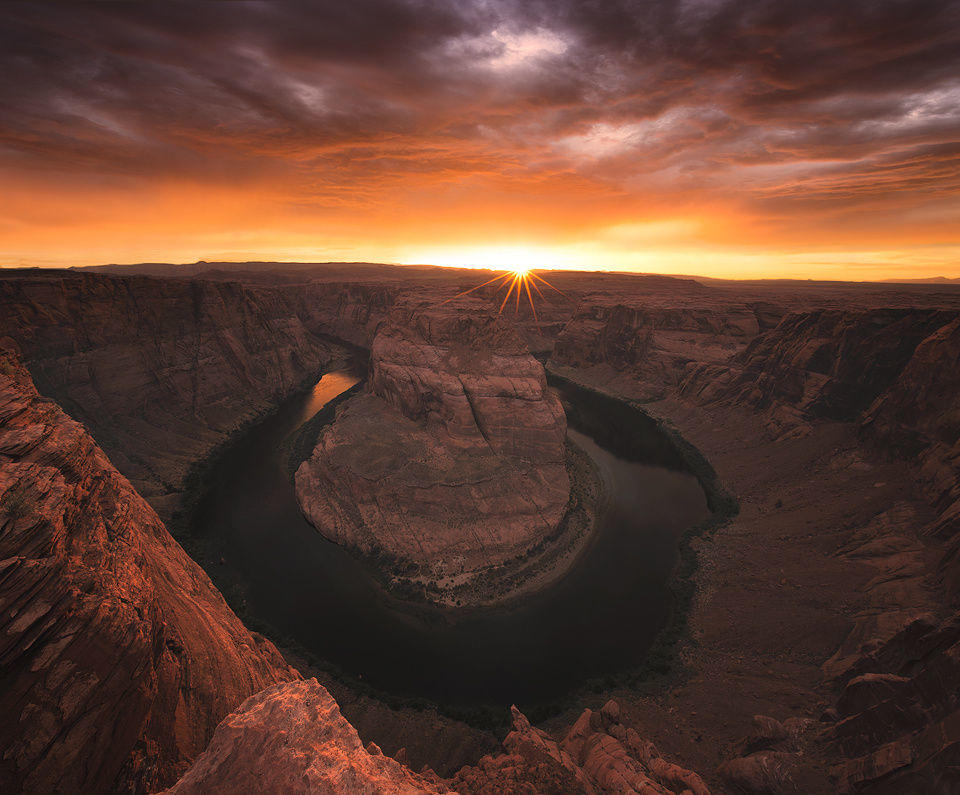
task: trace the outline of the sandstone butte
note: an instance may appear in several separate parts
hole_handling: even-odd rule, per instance
[[[543,366],[531,355],[514,327],[496,316],[484,301],[433,307],[400,305],[379,329],[371,345],[369,387],[340,410],[334,422],[322,431],[312,455],[296,471],[296,493],[305,516],[327,538],[368,555],[382,555],[403,565],[413,563],[426,576],[462,575],[500,564],[520,556],[555,530],[566,508],[570,484],[565,466],[566,419],[558,398],[547,388]]]

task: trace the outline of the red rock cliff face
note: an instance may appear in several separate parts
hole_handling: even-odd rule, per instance
[[[190,464],[225,438],[241,421],[261,411],[324,367],[336,348],[307,329],[291,296],[279,289],[222,282],[109,276],[63,272],[56,274],[0,277],[0,339],[7,338],[21,353],[41,391],[55,399],[89,428],[121,471],[162,511],[166,506],[163,496],[179,488]]]
[[[554,530],[566,507],[569,485],[564,460],[566,421],[558,399],[547,389],[543,369],[507,325],[473,307],[435,311],[398,310],[380,330],[372,346],[370,391],[351,400],[321,437],[310,459],[302,464],[296,476],[298,498],[308,519],[329,538],[364,552],[383,552],[434,573],[459,574],[503,562],[520,554]]]
[[[297,314],[310,331],[335,337],[360,347],[369,349],[378,327],[386,318],[401,293],[401,288],[374,284],[317,282],[295,287],[282,290],[295,307]]]
[[[248,696],[273,683],[297,677],[269,642],[246,631],[203,572],[174,542],[153,510],[116,470],[80,424],[67,417],[55,403],[38,395],[25,369],[9,354],[0,350],[0,661],[3,683],[0,694],[0,787],[3,791],[68,792],[150,789],[171,782],[207,743],[217,723]]]
[[[950,313],[936,310],[910,309],[876,309],[860,311],[822,310],[789,314],[774,328],[756,337],[745,350],[726,362],[701,368],[684,387],[685,394],[711,400],[725,400],[762,409],[787,405],[810,419],[853,420],[897,378],[922,340],[950,319]]]
[[[880,396],[865,414],[863,428],[867,436],[904,455],[917,457],[921,464],[921,474],[938,517],[926,531],[929,536],[945,542],[946,548],[941,569],[948,590],[954,598],[960,597],[960,316],[942,326],[920,343],[896,382]]]
[[[698,307],[692,299],[681,303],[664,296],[663,301],[651,300],[649,304],[625,304],[585,299],[558,337],[551,358],[552,366],[580,368],[605,368],[617,374],[622,386],[627,387],[633,396],[646,400],[660,398],[677,388],[695,367],[708,363],[722,362],[745,347],[775,315],[776,309],[743,305],[720,307]]]

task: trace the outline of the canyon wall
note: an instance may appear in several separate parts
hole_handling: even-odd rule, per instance
[[[591,292],[587,276],[558,282],[575,300],[550,310],[547,325],[521,319],[558,366],[593,384],[641,399],[704,449],[740,495],[744,510],[730,531],[696,543],[705,563],[690,621],[702,653],[690,649],[691,680],[660,696],[623,695],[673,753],[732,791],[791,791],[803,765],[828,766],[832,788],[850,792],[955,791],[960,742],[958,595],[960,578],[960,316],[955,295],[898,289],[715,287],[674,280],[621,280],[622,294]],[[332,336],[372,350],[369,392],[349,401],[297,477],[305,513],[343,544],[456,577],[516,555],[547,531],[564,509],[562,427],[537,364],[507,330],[433,300],[410,306],[412,289],[395,284],[213,279],[201,281],[63,273],[0,277],[0,346],[20,351],[41,390],[89,426],[111,459],[162,509],[180,486],[187,467],[235,428],[341,354]],[[596,712],[550,737],[518,717],[505,751],[444,780],[412,773],[360,744],[327,695],[296,679],[268,642],[246,631],[84,429],[35,391],[14,357],[0,355],[0,585],[3,675],[0,780],[6,790],[144,789],[169,784],[204,747],[221,717],[261,689],[225,726],[181,791],[210,786],[215,769],[262,776],[257,756],[271,754],[278,789],[301,768],[320,780],[380,789],[482,792],[550,787],[597,791],[625,785],[653,792],[701,790],[692,775],[669,765],[622,722]],[[735,747],[729,737],[764,687],[783,722],[757,716],[757,734]],[[757,474],[802,454],[810,460],[773,488]],[[843,629],[824,651],[812,640],[824,615]],[[302,732],[305,753],[273,741],[291,726]],[[804,581],[795,561],[822,554]]]
[[[686,394],[710,401],[727,401],[761,410],[790,407],[806,418],[848,421],[853,420],[899,377],[920,342],[951,319],[954,314],[944,310],[891,308],[866,310],[822,310],[790,313],[775,327],[753,338],[745,349],[724,362],[700,367],[683,387]]]
[[[953,308],[894,308],[789,313],[776,327],[760,335],[726,363],[703,365],[683,385],[683,395],[703,405],[747,406],[758,412],[774,440],[816,435],[824,421],[856,426],[862,453],[880,461],[905,462],[907,473],[895,503],[886,505],[868,521],[843,528],[834,556],[854,570],[861,567],[874,575],[862,583],[847,637],[822,669],[836,705],[825,711],[819,738],[832,762],[831,776],[840,792],[954,792],[960,785],[956,772],[960,749],[960,613],[956,613],[960,564],[960,379],[960,313]],[[874,465],[862,460],[854,464],[868,471]],[[844,459],[849,453],[834,452],[839,467]]]
[[[245,630],[203,572],[172,539],[153,510],[114,467],[85,430],[52,401],[38,395],[26,370],[10,352],[0,350],[0,646],[3,686],[0,690],[0,788],[5,791],[60,792],[124,790],[145,791],[170,782],[205,746],[218,722],[247,697],[271,684],[298,677],[268,641]]]
[[[432,577],[462,575],[502,563],[523,553],[554,530],[566,509],[569,487],[564,458],[566,422],[559,400],[547,389],[543,367],[531,356],[513,328],[490,313],[486,305],[468,304],[440,309],[423,306],[398,306],[372,342],[369,391],[350,400],[320,437],[313,453],[296,474],[297,494],[306,517],[327,537],[368,554],[380,554],[420,568]]]
[[[311,282],[304,285],[282,289],[283,293],[291,303],[297,315],[310,331],[345,341],[361,348],[369,350],[378,327],[387,317],[392,307],[402,294],[402,289],[396,286],[347,282],[342,283],[322,282]]]
[[[121,472],[165,515],[171,509],[191,463],[205,455],[245,420],[257,415],[321,370],[341,349],[316,335],[297,314],[297,301],[305,298],[276,288],[225,282],[102,276],[83,272],[27,273],[0,278],[0,340],[21,353],[41,392],[53,398],[87,426]]]
[[[756,326],[736,321],[754,301],[731,311],[716,297],[678,323],[675,311],[651,304],[582,305],[558,338],[550,364],[577,377],[649,402],[651,412],[684,428],[700,425],[699,414],[741,430],[731,433],[701,429],[709,451],[711,438],[724,439],[725,449],[710,452],[732,472],[732,487],[746,481],[744,513],[732,535],[760,532],[749,552],[764,563],[738,566],[746,580],[739,585],[732,569],[720,585],[704,574],[706,590],[722,616],[735,602],[720,601],[716,590],[757,600],[757,572],[770,565],[771,605],[780,604],[777,621],[802,636],[810,601],[826,598],[825,566],[810,570],[810,591],[781,603],[778,597],[805,573],[775,554],[760,553],[757,544],[775,550],[794,532],[798,540],[816,538],[847,587],[837,591],[847,614],[822,617],[847,626],[847,638],[823,664],[819,678],[828,703],[820,712],[795,714],[783,723],[758,715],[756,734],[741,741],[716,775],[732,791],[787,792],[807,775],[820,792],[955,792],[960,786],[956,773],[960,750],[960,614],[956,613],[960,579],[960,315],[956,294],[904,294],[865,289],[840,301],[828,290],[809,296],[786,295],[756,313]],[[803,482],[783,483],[783,491],[764,492],[752,470],[776,462],[779,448],[801,450],[827,472],[818,493],[804,494]],[[842,498],[829,492],[830,483],[851,467],[864,509],[841,508]],[[732,667],[738,677],[779,689],[768,660],[764,664]],[[792,678],[799,675],[797,651],[783,657]],[[887,484],[879,469],[897,472],[899,489]],[[687,708],[700,710],[708,702],[701,692]],[[842,438],[852,430],[854,450],[835,440]],[[712,550],[706,557],[712,569],[719,553]],[[783,647],[805,646],[784,636]],[[683,321],[698,329],[680,331]]]
[[[634,398],[646,401],[662,398],[672,393],[697,366],[724,362],[747,345],[757,334],[777,321],[782,311],[775,306],[756,302],[711,306],[709,300],[678,300],[669,294],[661,300],[627,303],[606,298],[582,300],[573,316],[558,335],[550,359],[552,368],[576,368],[594,381],[606,382]]]

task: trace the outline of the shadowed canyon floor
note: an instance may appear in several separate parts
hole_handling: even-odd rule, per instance
[[[169,787],[196,760],[179,791],[211,791],[211,782],[255,781],[264,792],[330,786],[431,791],[955,792],[960,754],[960,622],[956,620],[960,499],[958,399],[960,291],[947,286],[747,283],[569,273],[549,277],[568,297],[544,304],[538,322],[526,313],[509,318],[526,345],[553,373],[635,401],[702,452],[740,504],[740,515],[687,542],[698,565],[679,653],[659,678],[613,678],[571,696],[568,708],[533,727],[519,712],[500,752],[494,737],[429,710],[389,706],[354,686],[324,674],[324,687],[299,679],[268,642],[244,629],[202,572],[173,541],[136,486],[163,517],[172,517],[192,493],[189,471],[246,422],[348,357],[343,341],[371,351],[397,309],[426,297],[437,303],[477,283],[476,274],[369,266],[347,284],[342,269],[208,265],[185,280],[172,267],[164,278],[82,272],[2,273],[0,408],[3,664],[5,723],[0,781],[17,790]],[[44,397],[35,394],[21,359]]]

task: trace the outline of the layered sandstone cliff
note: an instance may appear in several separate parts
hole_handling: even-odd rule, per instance
[[[169,535],[154,511],[116,470],[81,425],[68,417],[54,402],[38,395],[27,372],[13,355],[0,349],[0,660],[3,681],[0,700],[0,788],[5,791],[68,792],[149,789],[170,782],[207,743],[217,723],[247,697],[269,685],[297,676],[268,641],[245,630],[206,576]]]
[[[703,400],[726,401],[763,410],[787,407],[810,419],[853,420],[896,380],[913,355],[920,342],[951,319],[954,314],[945,310],[888,308],[884,309],[820,310],[790,313],[777,326],[755,337],[744,350],[726,361],[701,367],[684,386],[685,393]]]
[[[108,276],[83,272],[19,272],[5,273],[0,280],[0,339],[20,352],[42,393],[54,398],[88,428],[117,466],[156,507],[165,513],[175,507],[168,496],[179,490],[190,465],[227,437],[240,423],[266,409],[322,369],[339,350],[307,327],[320,321],[298,315],[300,295],[275,288],[226,282]]]
[[[897,380],[874,403],[864,415],[863,426],[865,435],[898,454],[918,459],[926,490],[937,513],[936,519],[927,529],[927,535],[945,543],[946,549],[940,569],[948,590],[954,598],[960,597],[960,398],[960,315],[943,325],[919,344]]]
[[[743,302],[710,306],[701,286],[695,295],[701,299],[679,300],[672,295],[629,303],[608,298],[587,298],[580,303],[575,314],[559,333],[550,358],[551,367],[574,368],[598,384],[606,384],[644,401],[664,397],[676,389],[696,367],[723,362],[743,349],[756,335],[779,319],[779,310],[772,305]]]
[[[564,458],[566,422],[560,402],[547,388],[543,370],[510,326],[474,303],[438,309],[423,307],[398,308],[378,333],[372,345],[369,390],[350,400],[320,437],[311,458],[302,464],[296,475],[297,494],[306,517],[327,537],[363,553],[386,555],[431,576],[459,575],[499,564],[522,554],[556,529],[567,504],[569,485]]]

